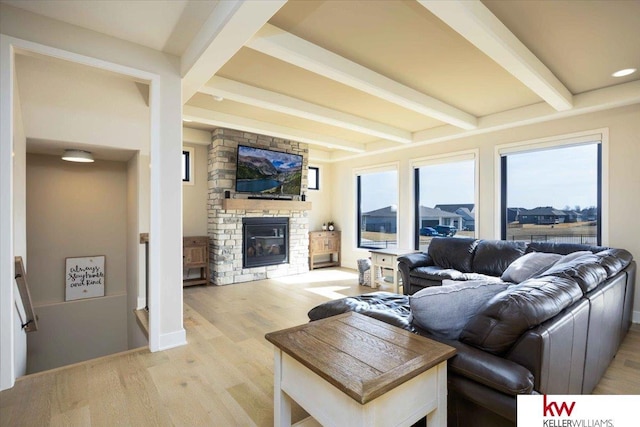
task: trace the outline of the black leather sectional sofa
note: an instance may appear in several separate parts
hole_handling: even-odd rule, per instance
[[[516,395],[521,394],[587,394],[592,392],[612,360],[631,324],[636,271],[636,264],[630,253],[622,249],[566,244],[510,242],[461,238],[434,238],[427,253],[404,256],[399,261],[407,295],[380,292],[337,300],[320,305],[309,312],[310,319],[314,320],[347,311],[357,311],[456,347],[458,353],[449,361],[448,378],[448,426],[514,426],[516,421]],[[483,282],[499,285],[498,291],[479,308],[454,338],[442,336],[423,327],[412,314],[412,306],[419,298],[419,290],[440,285],[444,282],[447,287],[466,281]],[[516,277],[522,272],[515,266],[528,267],[526,261],[535,258],[534,253],[563,255],[558,261],[520,283],[512,283],[502,279]],[[422,316],[428,316],[429,300]],[[510,277],[508,269],[516,271]]]

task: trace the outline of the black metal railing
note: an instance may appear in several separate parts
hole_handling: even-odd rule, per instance
[[[597,245],[597,236],[590,234],[531,234],[529,235],[518,235],[508,236],[507,239],[510,240],[537,242],[566,243],[578,244]]]

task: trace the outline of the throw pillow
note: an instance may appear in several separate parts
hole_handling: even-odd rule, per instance
[[[563,256],[558,254],[538,252],[532,252],[522,256],[509,265],[500,278],[506,282],[510,282],[519,284],[543,272],[560,260]]]
[[[427,331],[435,336],[447,339],[457,339],[466,324],[481,308],[493,296],[507,288],[508,284],[491,282],[483,280],[458,282],[445,280],[442,286],[429,287],[422,290],[409,297],[412,321],[415,325]]]

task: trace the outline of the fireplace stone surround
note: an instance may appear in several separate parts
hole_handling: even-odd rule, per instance
[[[283,200],[272,200],[267,207],[258,200],[254,201],[256,208],[236,209],[225,209],[225,190],[231,199],[247,198],[247,195],[235,193],[235,180],[237,160],[237,145],[241,144],[302,155],[303,161],[302,192],[306,192],[307,184],[308,148],[307,144],[251,133],[217,127],[212,133],[212,142],[209,146],[208,173],[208,231],[210,250],[210,260],[211,282],[216,285],[224,285],[285,276],[308,272],[308,238],[309,226],[308,211],[300,206],[299,202],[294,203]],[[261,218],[259,217],[288,218],[289,226],[289,243],[288,262],[276,265],[243,268],[243,218]],[[247,201],[251,207],[253,202]]]

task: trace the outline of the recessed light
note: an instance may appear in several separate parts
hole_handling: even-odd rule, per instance
[[[629,69],[624,69],[617,71],[612,74],[613,77],[623,77],[632,74],[637,71],[635,68],[627,68]]]
[[[221,96],[217,95],[212,95],[213,99],[218,102],[220,102],[224,100],[225,99]]]

